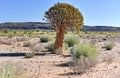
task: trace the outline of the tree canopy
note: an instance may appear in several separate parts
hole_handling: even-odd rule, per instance
[[[51,23],[54,27],[59,26],[61,27],[59,28],[64,28],[68,29],[77,30],[81,29],[81,28],[83,24],[83,17],[80,11],[72,5],[65,3],[58,3],[56,4],[49,9],[49,10],[45,12],[45,18],[47,18],[47,21]]]

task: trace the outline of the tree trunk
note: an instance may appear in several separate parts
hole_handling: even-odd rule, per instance
[[[60,52],[59,54],[63,54],[63,40],[64,40],[64,34],[65,34],[66,29],[61,28],[59,26],[58,27],[56,27],[56,40],[55,39],[54,50],[53,51],[54,51],[54,53],[57,53],[58,54],[58,52]],[[59,51],[58,50],[59,50]],[[61,52],[60,51],[61,51]]]

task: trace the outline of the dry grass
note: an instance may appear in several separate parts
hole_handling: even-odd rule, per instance
[[[26,78],[25,75],[26,71],[23,70],[21,65],[20,64],[16,64],[9,61],[5,61],[7,62],[4,62],[1,64],[2,68],[0,68],[0,77],[3,78]]]
[[[94,58],[95,59],[91,58],[87,57],[87,58],[83,56],[78,59],[73,59],[72,62],[69,63],[69,68],[75,72],[76,73],[80,73],[78,74],[84,73],[90,69],[97,64],[97,60]]]

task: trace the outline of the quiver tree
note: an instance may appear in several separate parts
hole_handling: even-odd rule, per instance
[[[81,13],[78,9],[71,5],[66,3],[58,3],[56,4],[49,9],[49,10],[45,12],[45,18],[46,18],[48,22],[50,22],[52,26],[56,29],[56,38],[54,46],[54,50],[52,51],[56,52],[58,49],[62,49],[61,51],[63,52],[63,45],[64,35],[66,31],[66,30],[70,29],[68,30],[80,30],[82,28],[83,24],[83,17]]]

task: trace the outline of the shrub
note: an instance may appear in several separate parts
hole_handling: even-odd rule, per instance
[[[73,57],[78,58],[80,58],[80,56],[89,57],[93,57],[97,56],[97,51],[95,47],[90,44],[85,43],[81,43],[77,45],[75,45],[71,50],[72,55],[73,53]]]
[[[50,35],[42,35],[40,38],[40,42],[47,42],[53,39],[52,38]]]
[[[106,50],[110,50],[116,45],[114,44],[110,43],[105,45]]]
[[[52,41],[48,43],[45,47],[48,51],[53,51],[54,45],[54,41]]]
[[[27,71],[23,71],[21,66],[18,66],[21,64],[18,65],[17,63],[17,65],[8,61],[5,62],[4,61],[1,65],[0,72],[0,78],[26,78],[24,74],[22,74],[26,72]]]
[[[97,60],[92,58],[82,56],[78,59],[73,59],[68,65],[70,69],[74,71],[74,73],[78,73],[79,74],[83,73],[87,71],[94,66],[97,62]]]
[[[64,40],[67,45],[68,43],[68,47],[70,47],[74,46],[74,45],[79,43],[81,41],[76,37],[73,36],[71,37],[64,38],[66,39]]]
[[[35,53],[31,52],[33,53],[27,53],[25,54],[25,58],[33,58],[35,55]]]
[[[30,39],[29,38],[27,35],[23,35],[22,40],[22,41],[26,41]]]
[[[69,68],[71,69],[76,73],[81,73],[85,72],[95,65],[97,62],[96,56],[98,55],[96,48],[90,44],[82,43],[79,44],[74,46],[71,50],[72,56],[72,60],[69,64]]]

